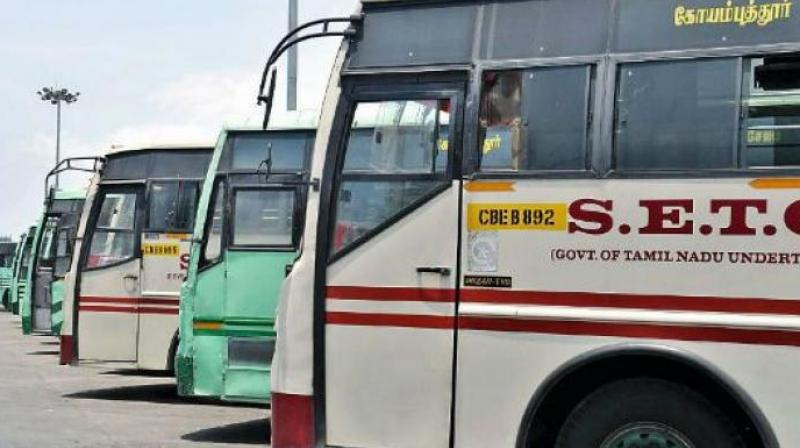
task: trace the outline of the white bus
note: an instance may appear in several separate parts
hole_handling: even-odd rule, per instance
[[[325,97],[312,164],[312,181],[301,253],[283,287],[272,381],[272,447],[683,447],[800,447],[800,391],[793,382],[800,373],[800,20],[800,11],[793,0],[624,0],[392,1],[363,1],[363,14],[346,33]],[[350,132],[364,115],[381,117],[369,145],[355,144]]]
[[[61,363],[86,362],[117,363],[121,366],[147,370],[172,370],[178,335],[179,292],[187,269],[191,234],[200,190],[212,153],[211,145],[156,145],[142,148],[115,150],[107,155],[104,169],[93,178],[79,228],[72,265],[65,283],[64,323],[61,336]]]

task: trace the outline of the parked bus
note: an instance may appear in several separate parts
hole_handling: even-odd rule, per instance
[[[7,297],[7,302],[4,302],[4,306],[6,310],[13,313],[14,297],[15,297],[17,272],[20,265],[23,250],[24,250],[27,233],[23,232],[19,237],[18,243],[17,243],[11,268],[11,277]]]
[[[179,394],[187,396],[212,396],[226,400],[267,402],[269,398],[270,363],[274,346],[274,322],[279,290],[287,268],[295,258],[305,207],[306,188],[300,184],[307,180],[308,164],[314,139],[316,114],[297,114],[269,131],[238,129],[224,130],[220,135],[204,184],[195,220],[194,241],[187,276],[180,299],[180,333],[176,374]],[[266,162],[272,167],[270,177],[263,176]]]
[[[311,166],[311,184],[300,254],[283,286],[277,314],[277,342],[272,367],[272,446],[276,448],[321,446],[376,447],[800,447],[800,391],[793,386],[800,369],[799,251],[800,227],[800,12],[790,0],[631,0],[369,1],[347,31],[326,93]],[[364,114],[381,117],[367,151],[353,149],[352,130]],[[285,48],[304,39],[288,37],[270,58],[265,75]],[[274,82],[260,99],[270,104]],[[336,35],[324,20],[321,35]]]
[[[33,268],[28,270],[27,287],[20,300],[20,312],[23,334],[29,334],[33,331],[51,333],[61,325],[54,325],[52,311],[54,305],[58,308],[62,299],[59,293],[63,288],[55,283],[62,281],[70,261],[71,247],[74,237],[70,235],[70,229],[74,229],[75,225],[80,218],[86,193],[86,189],[66,190],[51,189],[45,204],[45,208],[34,236],[30,262]],[[52,294],[55,288],[56,294]]]
[[[11,304],[11,310],[15,315],[19,315],[20,311],[20,301],[26,292],[28,284],[28,276],[30,265],[30,259],[34,237],[37,231],[38,225],[34,225],[29,227],[27,231],[20,240],[20,248],[15,264],[14,276],[12,281]]]
[[[9,238],[5,240],[0,240],[0,299],[5,309],[8,309],[10,300],[11,286],[13,279],[13,267],[18,245]]]
[[[103,170],[93,178],[79,226],[72,264],[65,283],[64,320],[61,335],[61,362],[113,362],[123,366],[146,370],[166,370],[172,368],[177,342],[179,292],[187,266],[191,232],[201,185],[209,163],[212,147],[200,145],[158,145],[135,149],[114,149],[107,155]]]

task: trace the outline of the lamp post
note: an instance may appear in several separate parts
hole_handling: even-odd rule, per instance
[[[71,104],[77,101],[80,94],[80,92],[73,93],[64,88],[58,89],[51,87],[45,87],[38,91],[37,92],[41,100],[49,102],[57,107],[57,124],[56,147],[56,166],[60,161],[60,140],[61,118],[61,103]],[[59,178],[56,174],[55,181],[55,188],[58,189],[59,185]]]
[[[292,111],[297,110],[297,96],[298,74],[298,59],[297,46],[293,46],[288,50],[287,71],[287,83],[288,87],[287,94],[287,110]],[[298,0],[289,0],[289,5],[288,24],[289,32],[293,31],[298,25]]]

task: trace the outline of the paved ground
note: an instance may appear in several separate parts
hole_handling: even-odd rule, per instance
[[[22,336],[18,318],[0,310],[0,448],[15,447],[215,447],[267,445],[269,439],[267,417],[268,411],[264,409],[182,399],[176,396],[174,379],[158,375],[90,367],[63,367],[57,363],[58,347],[56,339],[48,336]]]

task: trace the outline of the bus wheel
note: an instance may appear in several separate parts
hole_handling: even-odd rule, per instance
[[[555,444],[556,448],[696,448],[715,447],[744,448],[745,444],[733,423],[718,407],[698,393],[682,385],[657,378],[634,378],[613,382],[599,388],[585,398],[573,409],[560,430]]]

